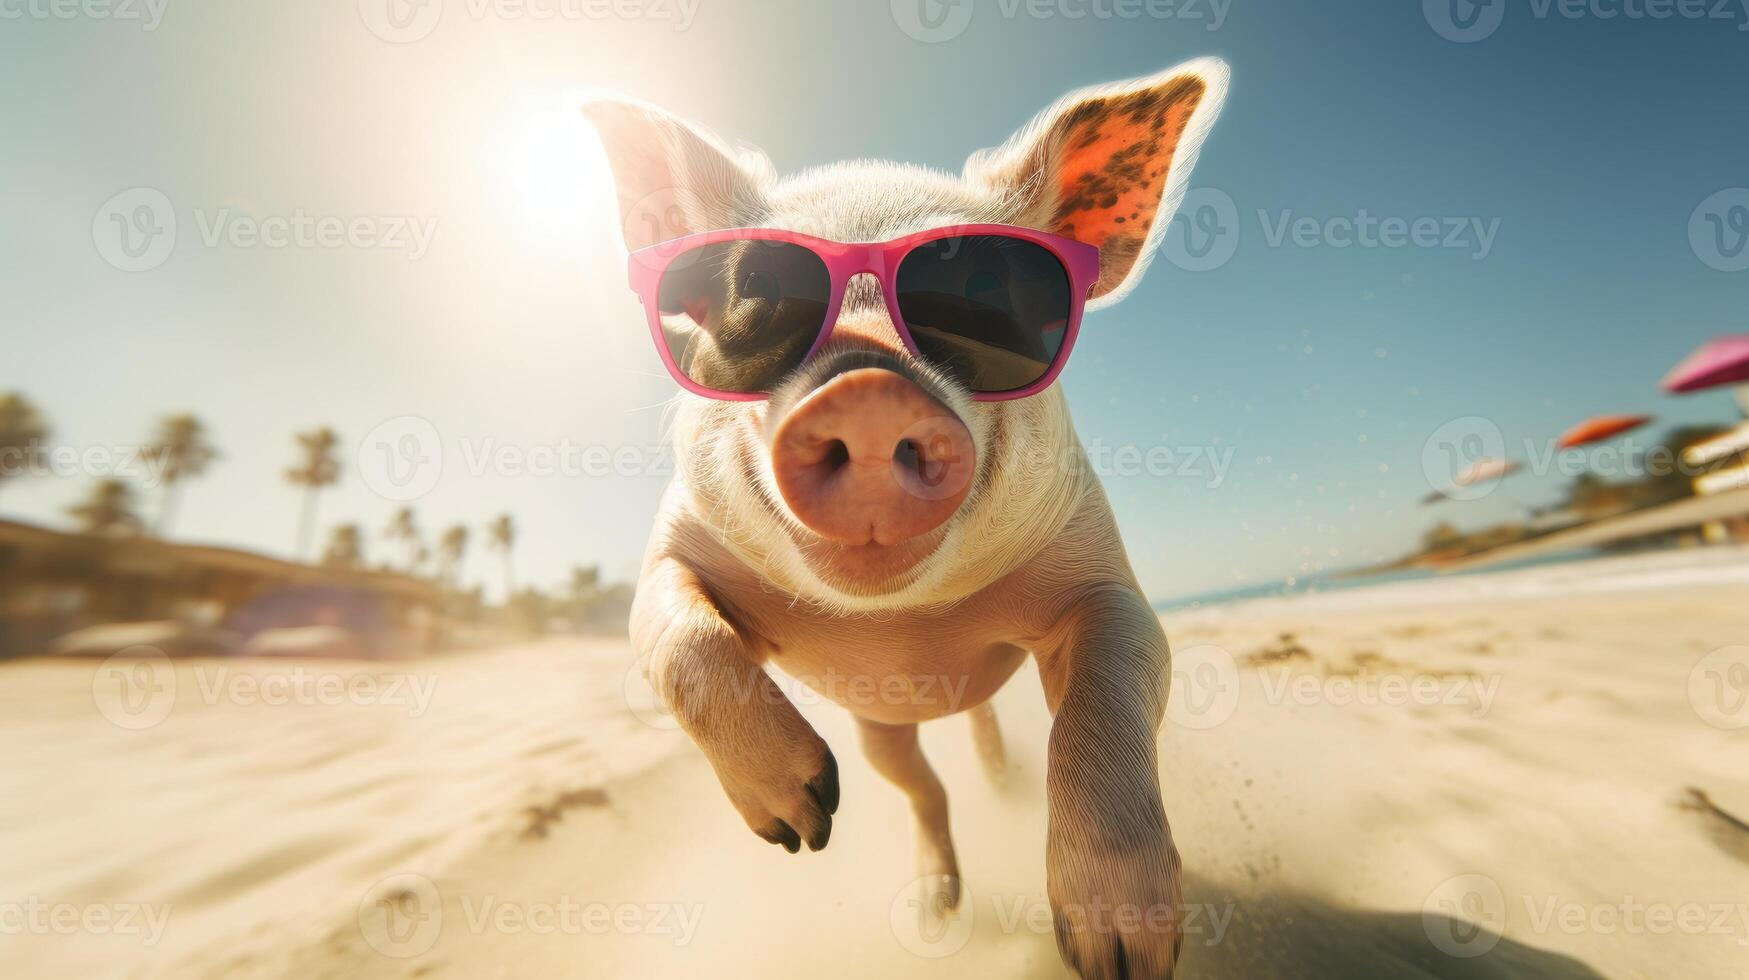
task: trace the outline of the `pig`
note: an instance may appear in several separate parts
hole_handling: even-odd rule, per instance
[[[851,712],[867,762],[908,797],[914,817],[915,871],[930,907],[946,915],[960,903],[961,883],[944,787],[919,748],[918,723],[965,711],[985,766],[1004,769],[1001,734],[987,702],[1030,655],[1036,662],[1052,719],[1047,756],[1047,890],[1062,958],[1084,977],[1169,977],[1178,959],[1182,928],[1180,861],[1162,804],[1156,742],[1170,685],[1170,654],[1161,624],[1137,585],[1107,499],[1081,448],[1059,385],[1013,401],[978,401],[940,370],[906,350],[871,273],[853,279],[826,344],[761,400],[727,401],[682,394],[671,418],[677,472],[663,498],[640,575],[630,625],[631,641],[655,691],[708,760],[733,806],[755,835],[792,853],[826,847],[840,799],[836,756],[767,672],[773,665]],[[1200,148],[1223,104],[1229,69],[1206,57],[1146,77],[1072,92],[998,147],[973,153],[959,176],[913,166],[858,160],[779,178],[766,157],[647,104],[609,94],[585,97],[579,108],[599,137],[614,178],[626,247],[635,250],[696,232],[743,227],[787,229],[842,242],[877,242],[940,226],[989,222],[1033,228],[1098,246],[1099,262],[1087,309],[1113,304],[1137,284],[1182,198]],[[895,453],[916,444],[933,447],[931,490],[894,478]]]

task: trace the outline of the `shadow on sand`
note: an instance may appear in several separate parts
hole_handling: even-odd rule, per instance
[[[1532,977],[1556,980],[1602,980],[1602,974],[1572,957],[1531,947],[1474,925],[1437,916],[1426,922],[1420,910],[1388,913],[1346,909],[1307,895],[1283,892],[1242,896],[1193,877],[1186,877],[1187,904],[1228,918],[1218,931],[1205,911],[1188,920],[1179,976],[1199,980],[1275,978],[1346,980],[1434,978],[1441,980],[1489,980]],[[1467,959],[1442,952],[1429,938],[1429,930],[1436,935],[1455,935],[1470,948],[1487,951]],[[1031,975],[1041,978],[1061,976],[1051,936],[1036,938],[1052,948],[1028,960],[1039,966]]]

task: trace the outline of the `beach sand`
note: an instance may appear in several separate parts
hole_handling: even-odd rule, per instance
[[[790,857],[746,831],[690,742],[644,704],[623,641],[557,640],[490,652],[368,664],[283,660],[33,660],[0,666],[0,959],[7,977],[871,977],[1063,977],[1043,900],[1045,711],[1035,672],[1026,667],[996,698],[1013,768],[1000,788],[980,773],[963,717],[924,726],[925,747],[948,785],[967,892],[960,916],[942,925],[918,917],[912,894],[907,807],[859,758],[847,716],[829,704],[803,704],[842,764],[843,800],[828,849]],[[1585,562],[1167,614],[1178,669],[1160,757],[1167,810],[1185,860],[1188,912],[1184,977],[1743,977],[1749,969],[1749,616],[1749,552],[1714,550]]]

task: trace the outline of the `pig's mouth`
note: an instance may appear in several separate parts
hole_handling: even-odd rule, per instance
[[[939,549],[947,535],[948,527],[944,526],[927,533],[895,544],[885,545],[873,542],[858,545],[835,542],[804,532],[792,530],[791,536],[805,564],[822,582],[841,592],[854,595],[876,595],[900,591],[916,579],[924,562]]]

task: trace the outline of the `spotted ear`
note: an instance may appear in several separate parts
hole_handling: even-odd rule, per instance
[[[1019,223],[1093,244],[1101,248],[1100,276],[1091,296],[1105,305],[1122,297],[1138,282],[1183,197],[1201,145],[1223,105],[1229,73],[1224,61],[1204,57],[1140,79],[1077,91],[1059,101],[1001,147],[974,154],[966,165],[966,178],[1019,201]]]
[[[595,96],[582,99],[577,106],[600,138],[615,179],[625,241],[630,251],[688,234],[755,223],[754,216],[762,212],[763,190],[773,176],[768,159],[758,151],[732,148],[711,133],[652,106],[617,96]]]

